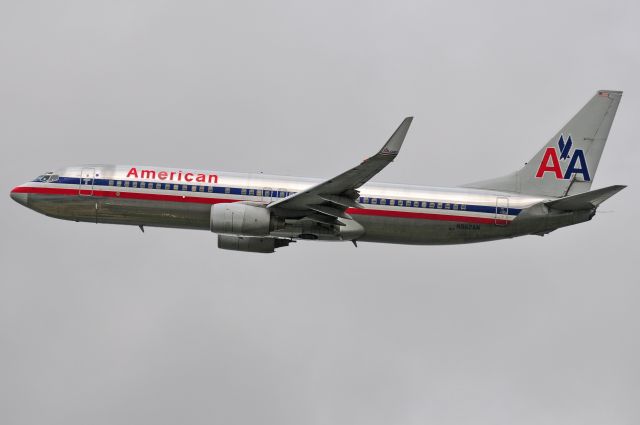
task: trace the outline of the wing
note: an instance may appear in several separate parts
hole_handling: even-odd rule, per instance
[[[323,182],[304,191],[297,193],[268,205],[276,214],[288,217],[307,218],[321,223],[343,225],[338,219],[342,218],[349,219],[349,215],[345,212],[347,208],[364,208],[355,201],[359,196],[357,189],[363,185],[395,159],[401,147],[413,118],[407,116],[380,151],[365,160],[357,166],[333,178]]]

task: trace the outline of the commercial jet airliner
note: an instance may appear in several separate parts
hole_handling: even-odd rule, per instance
[[[375,183],[367,182],[397,157],[412,120],[411,116],[405,119],[379,152],[343,173],[324,181],[318,179],[206,171],[135,165],[85,165],[68,167],[44,174],[13,189],[10,196],[20,204],[50,217],[83,222],[135,225],[144,231],[144,226],[210,230],[218,235],[218,248],[240,251],[270,253],[297,240],[351,241],[356,247],[358,242],[378,242],[402,244],[452,244],[488,241],[525,235],[544,235],[559,228],[584,222],[593,218],[599,205],[625,187],[620,184],[591,191],[591,185],[622,95],[620,91],[601,90],[520,169],[505,176],[451,188]]]

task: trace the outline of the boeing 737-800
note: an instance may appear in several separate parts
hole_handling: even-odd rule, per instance
[[[402,244],[452,244],[488,241],[525,235],[544,235],[559,228],[591,220],[601,203],[625,187],[620,185],[591,190],[591,185],[622,95],[620,91],[601,90],[519,170],[506,176],[451,188],[398,185],[367,182],[397,157],[412,120],[405,119],[380,151],[353,168],[325,181],[317,179],[167,168],[135,165],[85,165],[68,167],[44,174],[11,190],[11,197],[20,204],[51,217],[82,222],[148,226],[209,230],[218,234],[218,248],[241,251],[269,253],[300,239],[312,240],[379,242]]]

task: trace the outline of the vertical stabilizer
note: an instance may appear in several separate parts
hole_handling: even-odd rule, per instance
[[[488,189],[527,194],[554,197],[561,197],[583,193],[589,191],[615,115],[622,95],[622,91],[600,90],[575,116],[552,137],[549,141],[522,169],[503,177],[464,185],[464,187]]]

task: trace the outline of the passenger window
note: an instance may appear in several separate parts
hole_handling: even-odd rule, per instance
[[[191,190],[192,192],[196,192],[197,188],[195,185],[193,186],[191,186]]]
[[[243,188],[242,190],[241,188],[241,195],[245,195],[247,194],[247,190]]]
[[[444,206],[445,209],[450,209],[450,205],[449,203],[445,203]]]
[[[162,184],[160,183],[156,183],[156,189],[162,189]]]
[[[422,201],[424,202],[421,202],[421,206],[422,208],[426,208],[426,202]]]
[[[224,192],[225,194],[229,194],[230,193],[230,189],[229,187],[225,187]]]
[[[122,182],[118,180],[117,182],[116,180],[116,186],[120,187],[122,184]]]
[[[398,205],[399,206],[404,206],[404,202],[403,200],[399,200],[397,201]]]
[[[264,196],[269,197],[271,196],[271,191],[269,190],[265,190],[264,192]]]
[[[129,187],[129,181],[124,181],[123,185],[125,186],[123,187]]]
[[[136,188],[138,184],[139,183],[135,181],[133,182],[132,183],[132,187]]]
[[[372,200],[371,198],[372,204],[376,204],[378,203],[378,199],[376,198],[372,198]]]
[[[458,210],[458,204],[453,204],[453,208],[454,210]]]
[[[146,186],[146,182],[140,182],[140,186],[141,188],[145,188]]]
[[[199,189],[200,192],[204,192],[204,186],[200,186]]]
[[[461,210],[466,210],[466,206],[467,205],[463,204],[460,206]]]
[[[113,180],[109,180],[109,186],[113,186],[114,185],[114,181]]]
[[[442,209],[442,203],[437,203],[437,209]]]
[[[211,186],[208,187],[208,192],[211,193],[213,192],[213,187]]]

